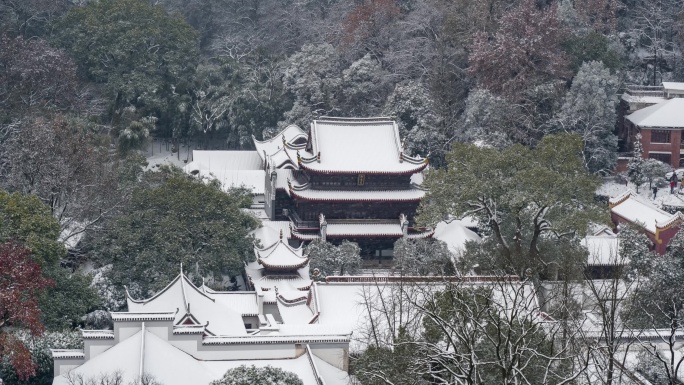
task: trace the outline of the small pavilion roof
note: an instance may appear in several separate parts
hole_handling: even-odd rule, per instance
[[[642,108],[625,117],[637,126],[644,128],[684,128],[684,98],[673,98],[648,107]]]
[[[481,237],[473,231],[467,228],[462,221],[455,219],[452,220],[439,222],[436,226],[433,237],[446,243],[448,248],[452,253],[457,254],[464,251],[466,242],[470,241],[479,242],[481,241]]]
[[[262,226],[250,232],[250,234],[260,241],[262,245],[271,245],[278,241],[281,232],[284,236],[289,237],[289,231],[290,221],[271,221],[267,219],[260,222]]]
[[[312,122],[309,140],[305,151],[299,151],[298,162],[301,168],[313,173],[332,174],[360,173],[365,174],[396,174],[409,175],[422,171],[427,165],[427,159],[410,157],[404,153],[400,140],[397,123],[387,118],[335,118],[325,117]]]
[[[279,240],[264,248],[255,247],[255,253],[258,263],[265,267],[266,269],[281,270],[296,270],[303,267],[308,264],[309,258],[303,255],[303,247],[295,248],[288,246],[286,238],[284,241],[282,234],[282,229]]]

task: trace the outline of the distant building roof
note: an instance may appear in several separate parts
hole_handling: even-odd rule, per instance
[[[673,91],[684,91],[684,82],[662,82],[662,84],[665,90],[668,91],[672,90]]]
[[[610,235],[588,236],[581,241],[582,245],[586,247],[589,253],[587,261],[587,266],[615,266],[624,265],[629,263],[629,259],[623,258],[619,253],[619,238],[614,234]]]
[[[625,118],[630,121],[636,126],[644,128],[684,128],[684,98],[673,98],[648,107],[643,108],[634,112]]]
[[[276,242],[263,248],[255,246],[254,251],[257,258],[257,262],[267,269],[274,270],[297,270],[307,265],[309,260],[303,253],[303,245],[296,249],[287,244],[287,238],[283,239],[283,233],[281,229],[280,238]]]
[[[438,223],[435,229],[433,237],[446,243],[448,248],[452,253],[457,254],[465,250],[465,246],[466,242],[471,241],[479,242],[482,238],[473,231],[467,228],[461,220],[454,220],[448,221],[443,221]]]
[[[262,160],[258,155],[257,151],[196,151],[193,151],[193,161],[186,165],[183,169],[186,173],[203,177],[207,177],[217,179],[225,189],[243,187],[250,189],[254,195],[259,195],[264,194],[265,188],[265,173],[262,167]]]

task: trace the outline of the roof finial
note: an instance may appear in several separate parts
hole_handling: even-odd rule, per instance
[[[180,265],[180,274],[182,277],[183,273],[183,264],[181,260]]]
[[[284,239],[283,238],[283,232],[281,228],[280,230],[280,240]]]

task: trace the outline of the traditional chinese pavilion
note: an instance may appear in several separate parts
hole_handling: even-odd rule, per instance
[[[313,121],[308,134],[296,126],[290,126],[269,140],[255,142],[258,154],[262,157],[266,178],[264,209],[271,220],[290,220],[291,239],[302,241],[321,239],[336,243],[345,239],[359,243],[365,258],[391,256],[394,242],[401,237],[416,238],[432,236],[432,232],[415,227],[416,208],[426,193],[421,187],[424,169],[429,165],[427,159],[407,155],[400,140],[397,124],[388,118],[336,118],[325,117]]]
[[[684,215],[680,212],[673,214],[664,211],[643,200],[635,194],[630,191],[622,194],[609,200],[609,204],[612,220],[616,227],[622,223],[627,223],[635,225],[641,228],[653,244],[652,249],[657,253],[663,255],[666,251],[671,239],[679,232],[684,223]]]

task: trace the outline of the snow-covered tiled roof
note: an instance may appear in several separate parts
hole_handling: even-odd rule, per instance
[[[113,339],[115,338],[113,330],[81,330],[82,336],[85,339]]]
[[[293,187],[287,191],[291,196],[297,200],[306,201],[331,201],[335,202],[352,201],[383,202],[389,201],[402,202],[419,202],[425,195],[425,190],[416,188],[404,190],[363,191],[325,190],[318,190],[307,188],[298,189]]]
[[[57,359],[84,358],[85,356],[83,350],[75,349],[50,349],[52,354],[53,358]]]
[[[265,172],[262,170],[229,170],[215,170],[210,172],[202,171],[199,172],[199,176],[218,180],[221,184],[224,190],[243,187],[248,189],[255,195],[261,195],[265,193]]]
[[[269,366],[280,368],[297,374],[304,384],[318,384],[317,378],[321,377],[326,385],[341,385],[349,383],[347,373],[317,359],[314,366],[311,362],[317,358],[309,350],[297,358],[293,358],[286,353],[283,358],[266,359],[220,360],[199,360],[147,330],[141,330],[81,365],[71,371],[71,376],[80,376],[86,381],[93,380],[104,374],[120,373],[123,384],[133,383],[141,373],[145,373],[160,383],[167,385],[206,385],[221,378],[227,370],[236,368],[242,365],[262,367]],[[301,336],[271,336],[257,337],[257,344],[278,343],[288,343],[292,341],[330,341],[335,342],[344,341],[344,336],[332,335],[311,337]],[[246,343],[238,339],[207,337],[216,344]],[[54,378],[53,385],[67,385],[71,383],[65,374]],[[260,356],[258,352],[252,350],[251,355]],[[274,354],[266,354],[271,358]],[[56,350],[54,354],[59,354]]]
[[[113,321],[157,321],[173,321],[177,314],[178,313],[174,312],[158,311],[140,312],[132,311],[127,312],[110,312]]]
[[[287,166],[297,167],[296,159],[296,155],[284,147],[282,147],[272,154],[267,156],[267,163],[271,169],[280,169]]]
[[[657,104],[667,100],[664,96],[649,96],[635,95],[623,94],[621,97],[623,100],[629,103]]]
[[[308,264],[294,272],[287,274],[270,274],[261,266],[256,262],[251,262],[244,268],[256,291],[265,296],[263,301],[274,304],[277,303],[276,296],[276,287],[279,295],[284,295],[285,299],[290,299],[307,294],[307,291],[311,285],[311,281],[309,277],[309,268]]]
[[[283,147],[283,136],[285,141],[291,143],[297,140],[306,140],[307,134],[299,127],[295,125],[290,125],[271,138],[263,141],[259,141],[253,138],[258,155],[263,159],[261,160],[266,161],[265,157],[273,155]]]
[[[296,180],[294,173],[294,170],[290,169],[276,169],[277,176],[275,185],[276,189],[280,189],[287,190],[288,188],[288,181],[292,181]]]
[[[178,326],[174,326],[173,331],[174,334],[204,334],[207,332],[206,329],[206,325],[176,325]]]
[[[637,126],[644,128],[684,128],[684,98],[674,98],[636,111],[625,117],[630,121]]]
[[[296,270],[303,267],[308,264],[309,259],[303,255],[303,247],[295,248],[288,245],[286,238],[284,240],[281,232],[280,239],[267,247],[261,248],[255,246],[254,251],[257,258],[257,262],[268,269],[289,270]]]
[[[630,192],[627,192],[619,196],[609,200],[612,206],[611,212],[632,223],[639,224],[649,232],[655,234],[657,227],[669,223],[674,216],[654,206],[650,203],[646,202],[641,198]]]
[[[351,331],[344,334],[312,334],[290,335],[283,335],[278,332],[265,335],[258,334],[240,337],[214,337],[210,336],[203,339],[202,344],[207,345],[266,344],[286,344],[316,343],[349,342]]]
[[[284,325],[301,324],[307,325],[307,329],[311,334],[312,330],[308,324],[310,323],[314,315],[310,307],[305,302],[291,305],[279,300],[277,306],[283,323],[280,327],[281,331]],[[303,295],[307,296],[308,292],[302,292]]]
[[[370,118],[366,119],[350,118],[329,118],[325,117],[313,122],[311,126],[311,141],[308,152],[300,151],[301,161],[301,168],[313,172],[329,174],[348,173],[381,174],[385,173],[398,174],[414,174],[425,168],[427,161],[421,158],[412,158],[403,153],[397,126],[395,122],[387,118]]]
[[[586,247],[589,253],[587,263],[590,266],[612,266],[628,264],[630,259],[622,258],[619,254],[619,238],[615,235],[599,235],[597,236],[588,236],[582,240],[582,245]]]
[[[257,151],[217,151],[193,150],[193,161],[185,166],[186,172],[194,170],[203,170],[207,171],[218,170],[262,170],[262,161]]]
[[[218,180],[222,185],[224,189],[243,187],[250,189],[253,194],[264,194],[265,188],[265,173],[262,168],[262,162],[256,151],[194,151],[193,156],[194,160],[182,168],[186,173]]]
[[[666,91],[667,90],[684,91],[684,82],[662,82],[663,87]]]
[[[142,315],[172,309],[176,310],[171,319],[177,324],[183,321],[188,313],[202,325],[209,323],[208,331],[215,335],[245,335],[246,332],[242,318],[242,314],[210,297],[192,284],[184,274],[179,274],[168,286],[154,296],[146,300],[135,300],[128,296],[127,300],[129,313],[117,313],[124,317],[130,317],[129,314],[138,314]]]
[[[252,235],[261,242],[262,245],[270,245],[277,241],[281,233],[282,233],[284,237],[289,238],[290,236],[290,221],[279,221],[261,220],[262,227],[254,230],[250,233]]]
[[[238,291],[215,291],[207,287],[203,287],[204,292],[218,303],[222,304],[227,307],[230,308],[244,316],[256,316],[259,312],[258,310],[257,297],[255,292]]]
[[[448,222],[444,221],[438,223],[435,228],[433,237],[446,243],[448,248],[452,253],[457,254],[465,250],[465,244],[469,241],[480,242],[481,240],[480,236],[468,228],[459,220],[454,219]]]

